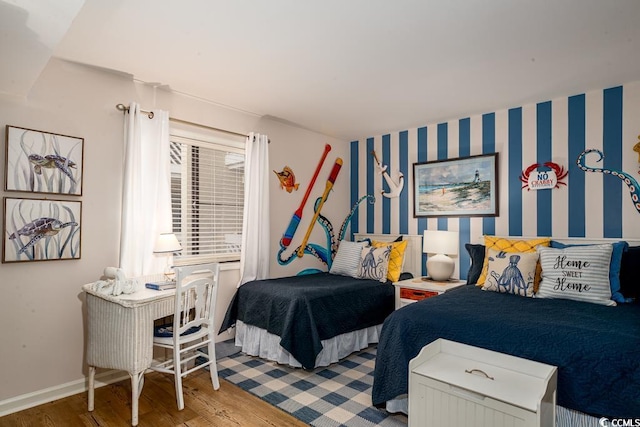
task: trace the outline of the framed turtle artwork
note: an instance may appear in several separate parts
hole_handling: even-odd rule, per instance
[[[5,190],[12,191],[72,195],[82,196],[83,160],[84,138],[75,137],[6,125],[6,145]]]
[[[82,206],[81,201],[34,199],[4,197],[3,245],[3,263],[79,259],[81,254],[81,214]]]

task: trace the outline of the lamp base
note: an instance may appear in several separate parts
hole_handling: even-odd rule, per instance
[[[445,281],[449,279],[452,275],[455,269],[455,261],[446,255],[442,254],[436,254],[438,255],[429,256],[426,263],[427,274],[432,280],[437,281]]]
[[[165,281],[172,282],[176,282],[176,276],[175,271],[171,262],[171,257],[169,257],[168,260],[169,261],[165,267],[163,273],[165,277]]]
[[[437,282],[435,283],[445,285],[446,283],[444,282],[451,282],[456,281],[458,280],[451,277],[447,279],[443,280],[436,280],[434,279],[430,276],[423,276],[417,281],[432,282]]]

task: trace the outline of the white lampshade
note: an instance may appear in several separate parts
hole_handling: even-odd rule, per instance
[[[423,236],[423,252],[426,253],[439,254],[456,255],[458,254],[459,240],[459,233],[456,231],[425,230]]]
[[[459,239],[459,233],[455,231],[425,230],[423,236],[423,253],[433,254],[428,257],[426,265],[428,276],[435,281],[446,281],[451,277],[455,269],[455,261],[447,255],[458,255]]]
[[[183,250],[175,234],[173,233],[161,233],[156,240],[155,245],[153,251],[155,253],[170,253],[177,252]]]

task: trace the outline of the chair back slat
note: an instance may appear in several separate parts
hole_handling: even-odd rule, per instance
[[[182,333],[193,327],[213,328],[215,302],[217,295],[219,276],[219,263],[209,263],[189,266],[176,267],[176,302],[174,318],[174,338],[175,343],[179,341]]]

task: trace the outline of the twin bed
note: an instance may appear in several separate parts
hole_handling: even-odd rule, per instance
[[[599,417],[640,417],[640,304],[619,304],[613,307],[574,300],[529,298],[516,295],[484,291],[475,286],[464,286],[394,311],[394,294],[392,284],[321,273],[323,274],[276,279],[245,284],[237,292],[227,313],[222,329],[236,325],[236,342],[246,353],[293,366],[310,369],[335,362],[353,352],[378,342],[372,399],[374,406],[390,408],[407,398],[409,360],[416,356],[422,347],[439,337],[553,365],[558,367],[558,385],[557,404],[565,409],[566,425],[574,425],[577,419],[586,426]],[[421,236],[404,236],[409,242],[405,256],[405,270],[419,277],[422,265]],[[396,235],[356,235],[376,240],[393,241]],[[636,247],[640,242],[628,241]]]
[[[419,353],[423,346],[439,338],[446,339],[552,365],[558,367],[557,405],[596,416],[637,418],[640,413],[640,305],[622,305],[612,307],[568,300],[526,298],[516,295],[487,292],[478,287],[469,285],[457,288],[437,297],[413,304],[395,312],[387,319],[378,347],[375,369],[372,399],[374,405],[381,406],[408,392],[408,362]]]
[[[221,328],[221,332],[235,325],[236,345],[241,347],[244,353],[291,366],[309,369],[330,365],[351,354],[378,342],[384,319],[394,311],[394,288],[391,282],[383,283],[376,281],[326,273],[321,273],[250,282],[240,287],[234,295],[226,314]],[[421,236],[403,235],[403,240],[407,241],[403,271],[415,275],[420,275],[422,260]],[[401,235],[356,234],[356,241],[365,238],[380,241],[391,242]]]

